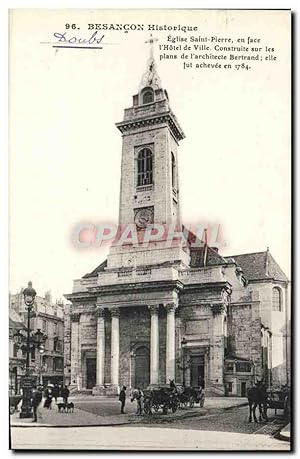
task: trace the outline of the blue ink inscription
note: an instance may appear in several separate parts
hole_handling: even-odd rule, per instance
[[[69,38],[67,35],[67,31],[63,33],[54,32],[54,37],[58,39],[58,43],[61,45],[57,45],[57,47],[61,46],[68,47],[72,47],[72,45],[78,45],[79,48],[81,44],[82,45],[91,45],[90,48],[96,47],[95,45],[99,45],[102,41],[104,37],[104,35],[99,36],[97,31],[96,31],[88,38],[82,38],[74,36],[74,35]],[[102,45],[101,47],[97,47],[102,49]]]

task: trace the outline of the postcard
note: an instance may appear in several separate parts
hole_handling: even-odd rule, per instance
[[[12,9],[9,16],[10,236],[9,353],[10,448],[14,450],[267,451],[290,451],[291,447],[291,231],[291,10],[101,9]]]

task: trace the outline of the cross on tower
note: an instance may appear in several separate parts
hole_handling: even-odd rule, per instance
[[[153,59],[154,59],[154,42],[157,42],[158,40],[158,39],[153,37],[151,33],[150,36],[150,38],[144,42],[147,44],[149,43],[150,47],[150,58]]]

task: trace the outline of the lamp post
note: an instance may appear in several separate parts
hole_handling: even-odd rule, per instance
[[[23,378],[22,391],[23,389],[22,406],[20,416],[20,418],[28,418],[32,417],[31,397],[32,393],[32,385],[33,383],[30,377],[30,338],[31,340],[30,331],[30,317],[36,295],[36,291],[32,288],[32,282],[30,281],[27,288],[23,292],[24,300],[26,309],[28,314],[27,321],[27,334],[26,357],[26,361],[25,378]]]
[[[249,359],[250,364],[251,366],[251,370],[252,384],[255,385],[256,381],[256,366],[255,362],[251,359]]]
[[[44,367],[43,365],[43,361],[42,357],[45,350],[43,345],[41,345],[41,347],[39,349],[39,358],[38,375],[38,382],[41,387],[43,384],[43,375],[42,375]]]
[[[39,351],[39,372],[38,370],[39,376],[39,384],[41,385],[43,384],[42,377],[42,369],[43,371],[42,362],[42,356],[45,350],[44,344],[47,338],[47,337],[42,331],[41,333],[41,329],[37,329],[37,330],[33,335],[33,340],[34,344],[37,348]]]
[[[19,329],[14,335],[14,342],[18,347],[22,347],[26,349],[26,355],[25,376],[22,377],[21,384],[23,395],[22,409],[20,415],[21,418],[25,418],[32,417],[31,404],[32,387],[34,383],[34,379],[30,374],[30,354],[32,349],[37,348],[40,354],[39,363],[40,367],[37,369],[38,379],[40,380],[36,382],[42,384],[42,355],[45,349],[44,346],[47,337],[39,328],[35,333],[31,332],[30,325],[30,314],[32,310],[36,293],[32,287],[32,283],[28,282],[28,287],[23,293],[27,312],[28,310],[27,329],[27,334],[25,337]]]
[[[185,364],[184,355],[184,350],[187,343],[187,341],[185,337],[184,336],[181,342],[181,360],[178,360],[177,363],[178,368],[182,371],[182,384],[184,387],[186,382],[185,379],[185,375],[186,371],[190,366],[190,361],[187,361]]]
[[[133,352],[135,351],[131,351],[130,353],[129,368],[129,375],[130,387],[134,387],[134,385],[132,383],[132,368],[134,360],[136,356],[137,355]]]

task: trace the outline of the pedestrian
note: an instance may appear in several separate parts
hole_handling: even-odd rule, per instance
[[[64,403],[66,404],[68,403],[68,399],[70,392],[68,388],[67,387],[66,385],[62,390],[61,393],[61,395],[63,398]]]
[[[57,402],[57,398],[59,395],[59,388],[57,383],[56,383],[53,388],[52,393],[53,396],[55,400],[55,402]]]
[[[48,407],[47,406],[47,402],[46,402],[48,398],[49,394],[49,390],[47,386],[44,388],[43,395],[45,400],[44,401],[44,408]]]
[[[138,387],[137,402],[137,415],[143,415],[143,408],[144,394],[140,387],[139,389]]]
[[[53,397],[52,390],[51,386],[47,386],[45,390],[44,391],[45,402],[44,403],[44,408],[51,409],[52,409],[52,399]]]
[[[42,399],[42,389],[40,386],[37,390],[36,386],[34,386],[32,394],[31,402],[33,409],[34,418],[32,422],[37,422],[39,417],[40,421],[42,417],[39,409]]]
[[[122,390],[120,391],[119,400],[121,403],[121,414],[125,414],[124,410],[126,401],[126,386],[123,386]]]

